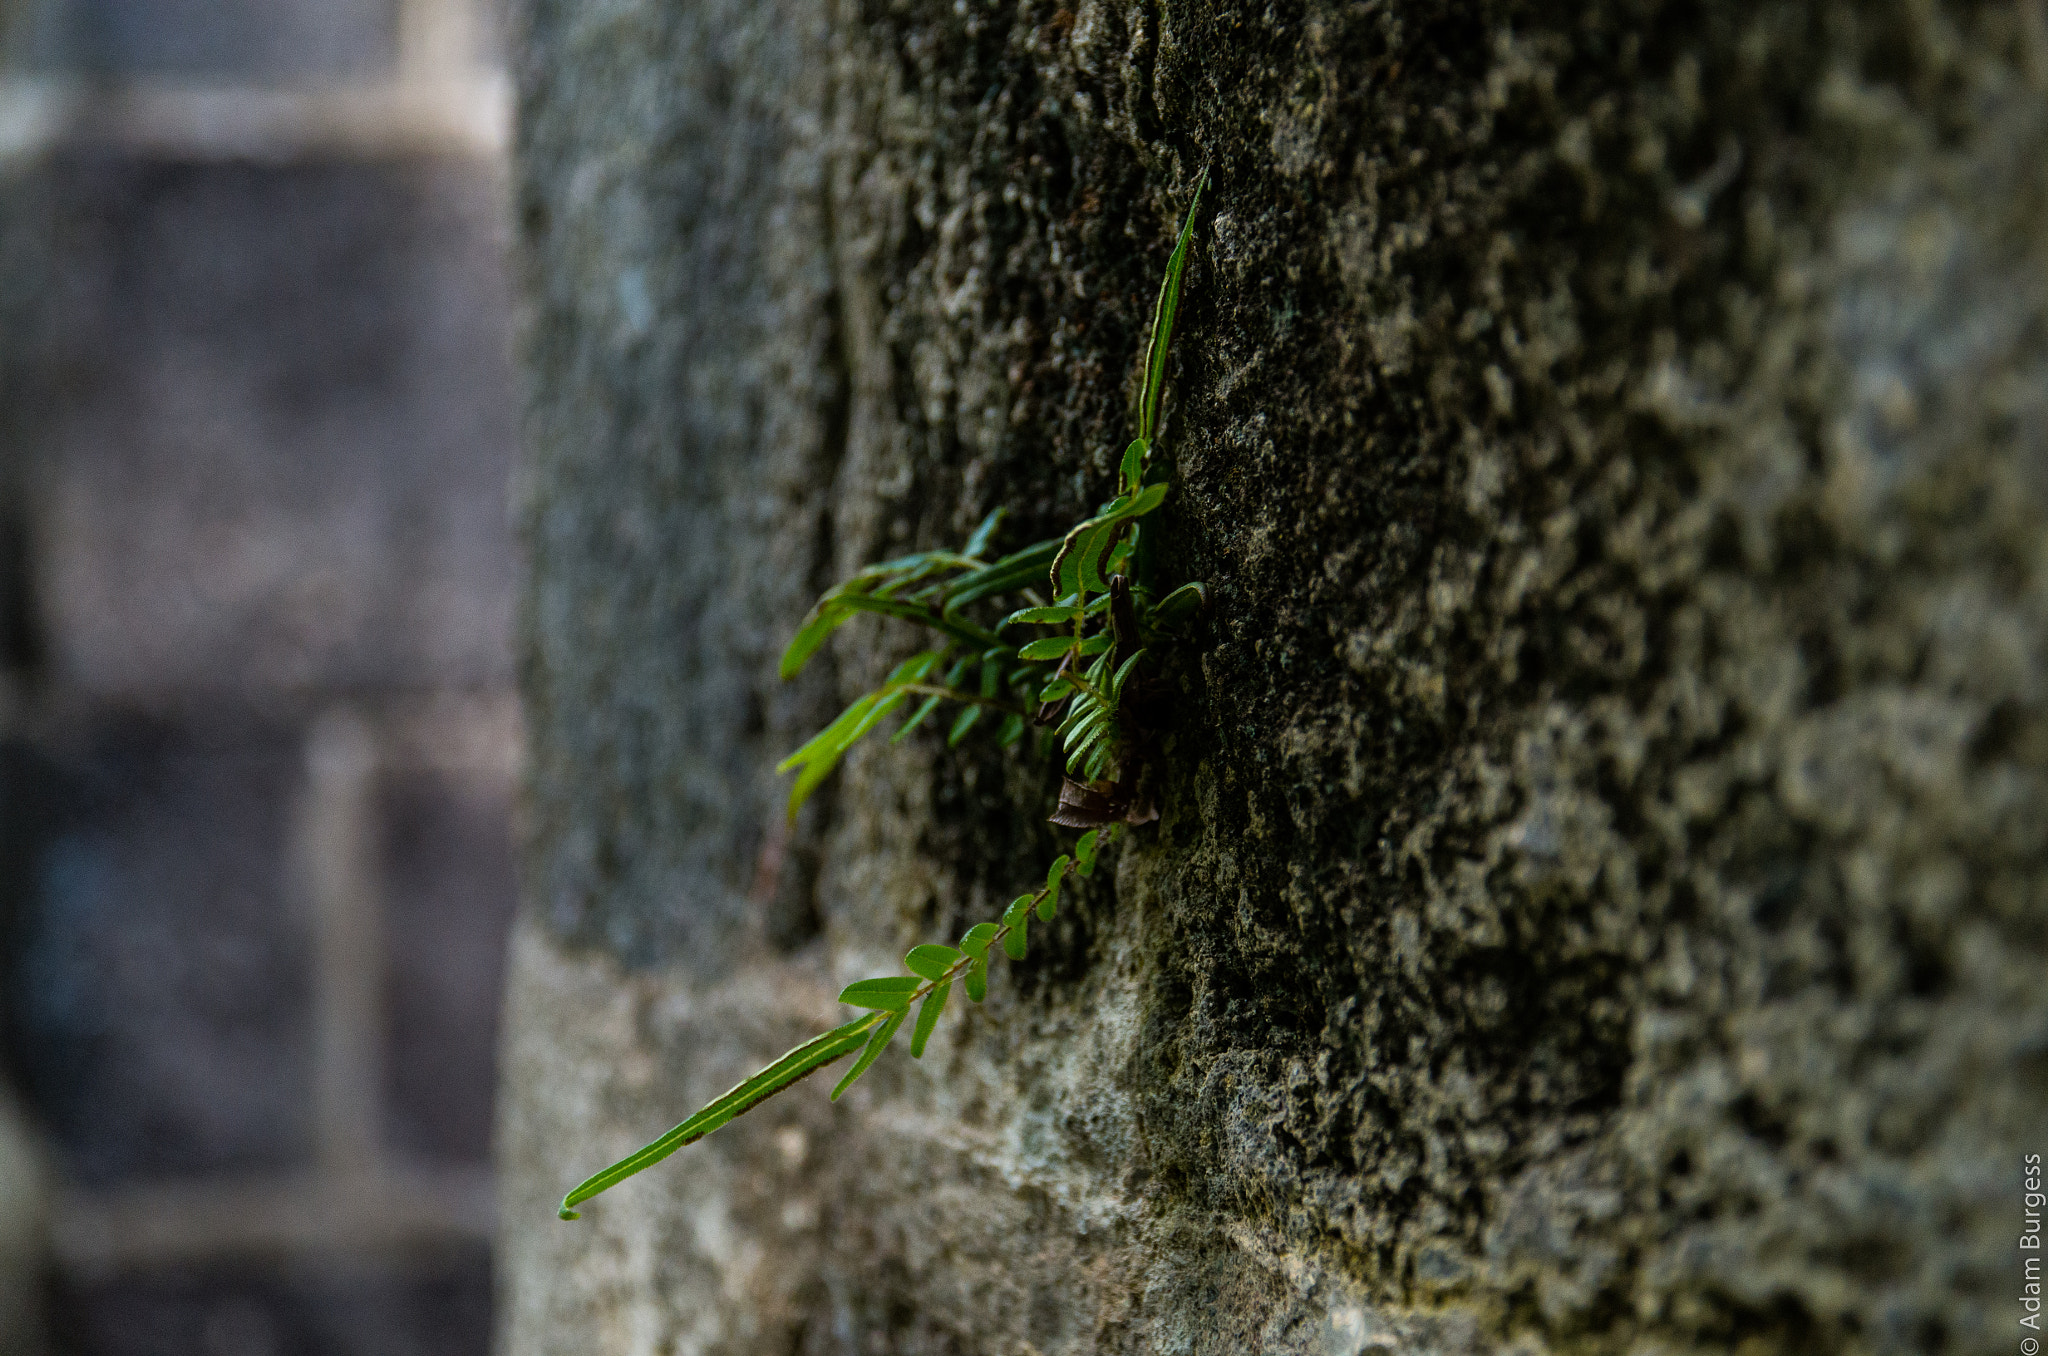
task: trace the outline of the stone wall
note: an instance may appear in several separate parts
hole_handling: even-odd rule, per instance
[[[16,1356],[39,1298],[55,1356],[461,1356],[490,1346],[493,1050],[513,874],[512,804],[520,725],[510,685],[514,566],[506,493],[514,436],[501,90],[466,0],[359,3],[0,3],[0,448],[0,1083],[0,1352]],[[31,1155],[48,1163],[46,1212],[26,1171]]]
[[[2048,1148],[2048,867],[2039,826],[2048,807],[2048,22],[2039,3],[1512,6],[815,0],[530,0],[522,22],[520,199],[529,312],[524,683],[532,742],[527,908],[516,935],[504,1114],[503,1339],[512,1352],[1991,1352],[2016,1337],[2021,1154]],[[922,1064],[893,1053],[840,1105],[807,1085],[558,1224],[559,1192],[829,1021],[835,988],[994,911],[1059,849],[1043,818],[1056,777],[1030,755],[875,743],[786,831],[772,763],[908,647],[906,633],[856,624],[800,684],[777,683],[774,658],[816,590],[863,561],[955,540],[998,503],[1029,541],[1105,495],[1170,229],[1201,167],[1211,169],[1169,420],[1168,570],[1211,586],[1206,629],[1174,662],[1163,810],[979,1008],[947,1020]]]

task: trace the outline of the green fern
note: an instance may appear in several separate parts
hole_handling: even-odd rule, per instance
[[[956,707],[946,738],[952,748],[994,716],[997,742],[1008,747],[1038,726],[1044,746],[1061,751],[1066,774],[1052,824],[1084,830],[1074,849],[1054,860],[1040,889],[1013,899],[998,921],[977,923],[953,946],[921,944],[904,957],[909,975],[862,980],[845,988],[839,1000],[867,1014],[799,1045],[647,1146],[584,1181],[564,1197],[561,1218],[578,1218],[573,1207],[665,1158],[819,1069],[859,1050],[859,1057],[830,1094],[835,1101],[875,1062],[916,1007],[910,1054],[920,1058],[956,983],[975,1004],[985,999],[991,952],[1024,960],[1030,921],[1051,922],[1067,879],[1093,874],[1099,850],[1129,826],[1157,817],[1141,800],[1136,778],[1143,744],[1144,671],[1207,596],[1198,582],[1155,597],[1150,578],[1152,515],[1170,491],[1152,460],[1171,341],[1206,170],[1199,179],[1160,287],[1144,362],[1136,436],[1122,454],[1115,497],[1063,535],[990,560],[1006,511],[992,511],[958,551],[924,551],[867,567],[819,599],[781,659],[782,678],[796,675],[839,625],[865,612],[914,622],[935,633],[935,645],[910,657],[780,764],[777,771],[797,773],[788,806],[791,817],[855,744],[897,711],[916,702],[892,739],[901,740],[945,706]],[[1022,603],[990,626],[975,620],[976,613],[1001,597]]]

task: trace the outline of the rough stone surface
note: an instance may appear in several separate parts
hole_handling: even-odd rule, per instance
[[[530,0],[524,15],[520,205],[529,291],[524,680],[533,737],[527,913],[515,946],[503,1121],[507,1352],[1992,1352],[2014,1340],[2021,1155],[2048,1147],[2048,232],[2048,24],[2038,3],[1551,6],[936,0]],[[773,761],[907,647],[907,634],[854,625],[802,684],[776,682],[774,656],[816,589],[861,561],[952,540],[999,502],[1034,536],[1101,497],[1123,438],[1150,294],[1196,171],[1212,168],[1169,425],[1171,571],[1211,584],[1207,628],[1176,660],[1163,815],[916,1065],[897,1052],[837,1107],[806,1086],[558,1224],[553,1198],[826,1021],[834,987],[992,912],[1056,851],[1043,764],[921,740],[864,749],[792,832],[781,831]]]

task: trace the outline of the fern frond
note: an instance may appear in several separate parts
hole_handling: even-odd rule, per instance
[[[998,713],[997,742],[1014,745],[1034,721],[1048,729],[1040,748],[1060,747],[1067,775],[1052,823],[1085,829],[1071,854],[1057,856],[1039,889],[1016,897],[997,920],[974,924],[955,947],[925,943],[905,954],[906,975],[870,978],[845,986],[839,1000],[866,1013],[796,1047],[651,1143],[581,1183],[562,1200],[562,1218],[577,1218],[573,1207],[648,1167],[827,1065],[859,1050],[860,1056],[830,1094],[835,1101],[872,1066],[916,1007],[910,1054],[921,1059],[956,982],[974,1004],[986,998],[991,955],[997,948],[1014,963],[1028,956],[1030,922],[1054,919],[1065,881],[1092,876],[1100,849],[1129,824],[1157,817],[1133,807],[1134,786],[1120,779],[1139,754],[1141,667],[1208,599],[1202,584],[1184,584],[1155,602],[1148,575],[1155,515],[1171,491],[1154,464],[1170,349],[1207,170],[1200,174],[1160,285],[1143,362],[1134,436],[1119,461],[1115,497],[1065,533],[988,561],[1007,514],[1000,506],[981,521],[960,549],[916,552],[866,567],[827,592],[812,608],[778,662],[782,678],[794,678],[843,624],[864,613],[910,622],[936,635],[934,647],[914,654],[781,762],[776,770],[796,773],[788,808],[792,817],[854,745],[903,707],[920,698],[891,741],[901,741],[947,705],[957,706],[945,742],[956,746]],[[1000,620],[984,626],[979,609],[1007,597],[1011,604]],[[1037,637],[1018,628],[1054,628]],[[1049,605],[1034,589],[1049,584]]]

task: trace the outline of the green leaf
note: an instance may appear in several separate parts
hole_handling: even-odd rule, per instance
[[[1165,483],[1158,483],[1144,488],[1137,493],[1124,513],[1124,518],[1135,518],[1148,515],[1162,505],[1170,490],[1170,486]]]
[[[835,597],[829,595],[816,604],[783,654],[779,666],[779,676],[785,680],[793,678],[835,629],[854,614],[853,610]]]
[[[988,961],[985,947],[983,954],[974,961],[965,977],[965,990],[970,1001],[978,1004],[985,999],[987,987]]]
[[[963,556],[978,558],[984,554],[1000,525],[1007,516],[1007,509],[1000,506],[990,512],[974,530],[962,551]]]
[[[1112,571],[1105,569],[1105,563],[1124,531],[1125,518],[1121,517],[1103,524],[1085,541],[1081,553],[1082,587],[1102,593],[1108,589],[1107,577]]]
[[[944,699],[936,694],[927,697],[907,721],[890,737],[891,744],[899,743],[921,724],[938,706]]]
[[[999,638],[980,628],[924,604],[864,594],[845,595],[841,601],[847,607],[893,617],[933,628],[965,644],[979,649],[1001,644]]]
[[[1110,727],[1105,727],[1089,738],[1069,759],[1069,774],[1089,784],[1105,780],[1117,748],[1117,741],[1112,738]]]
[[[1135,652],[1119,667],[1110,683],[1110,693],[1113,700],[1120,700],[1123,689],[1128,679],[1147,651],[1141,648]]]
[[[845,708],[839,716],[777,765],[776,772],[783,773],[828,755],[836,758],[835,748],[844,749],[844,735],[858,723],[879,699],[877,694],[870,693],[864,695]]]
[[[1006,616],[998,625],[998,631],[1014,625],[1066,625],[1083,615],[1083,608],[1078,605],[1043,607],[1025,607]]]
[[[1055,701],[1077,690],[1072,682],[1065,677],[1055,679],[1040,690],[1035,700],[1039,705]]]
[[[1055,635],[1030,642],[1021,647],[1018,652],[1019,658],[1028,661],[1040,661],[1056,659],[1077,643],[1071,635]]]
[[[1206,604],[1207,592],[1204,583],[1192,582],[1175,589],[1151,608],[1146,620],[1156,628],[1165,628],[1174,625]]]
[[[915,974],[927,980],[941,980],[951,966],[961,958],[963,953],[951,947],[937,944],[922,944],[913,948],[905,957],[905,965]]]
[[[945,1006],[951,987],[951,982],[941,982],[934,988],[921,1005],[912,1038],[911,1052],[912,1058],[921,1058],[928,1040]]]
[[[1085,878],[1092,875],[1097,851],[1099,830],[1090,829],[1078,840],[1075,852],[1076,867],[1079,874]]]
[[[1138,435],[1149,440],[1155,438],[1159,410],[1164,391],[1168,352],[1179,305],[1183,277],[1193,233],[1195,214],[1208,178],[1206,167],[1199,177],[1174,249],[1170,257],[1155,306],[1154,320],[1144,363],[1145,376],[1140,399]]]
[[[1056,859],[1048,871],[1045,890],[1037,909],[1038,919],[1043,922],[1050,922],[1055,915],[1060,892],[1071,858],[1063,854]]]
[[[946,587],[943,609],[946,615],[983,598],[1022,589],[1042,578],[1061,548],[1060,539],[1048,539],[953,580]]]
[[[1099,556],[1110,546],[1110,534],[1115,532],[1120,518],[1091,518],[1067,534],[1067,546],[1057,561],[1057,573],[1053,578],[1053,587],[1060,592],[1076,592],[1084,596],[1091,590],[1100,593],[1104,587]],[[1122,500],[1117,500],[1112,509],[1122,507]]]
[[[853,726],[844,739],[844,747],[849,748],[867,734],[883,719],[907,700],[910,694],[902,691],[874,694],[880,698],[869,711]]]
[[[860,1007],[884,1010],[893,1010],[907,1007],[921,982],[916,978],[905,975],[859,981],[846,987],[839,996],[839,1002]]]
[[[947,747],[956,748],[982,716],[984,708],[977,705],[970,705],[963,710],[952,725],[947,738]]]
[[[835,1101],[868,1069],[886,1048],[908,1015],[908,1007],[893,1012],[883,1024],[876,1028],[856,1063],[835,1087],[830,1096],[830,1100]]]
[[[828,776],[862,727],[861,723],[884,698],[880,693],[870,693],[856,700],[831,723],[776,766],[779,774],[801,766],[802,770],[791,792],[788,813],[792,820],[804,802],[820,783]]]
[[[1028,728],[1025,718],[1016,712],[1007,713],[997,735],[999,746],[1007,748],[1022,738]]]
[[[1002,922],[1010,930],[1004,935],[1003,942],[1005,953],[1013,960],[1023,960],[1027,952],[1026,933],[1034,896],[1030,894],[1018,896],[1006,910]]]
[[[1162,483],[1146,487],[1133,495],[1121,496],[1104,506],[1100,514],[1070,529],[1056,555],[1050,580],[1053,591],[1060,595],[1103,590],[1106,586],[1102,579],[1101,558],[1115,542],[1126,523],[1150,513],[1162,504],[1170,487]]]
[[[943,658],[944,650],[932,650],[913,655],[896,666],[885,681],[884,688],[899,684],[921,682]]]
[[[990,922],[975,924],[961,939],[961,950],[973,959],[980,960],[985,959],[990,943],[999,930],[998,925]]]
[[[897,587],[945,568],[963,569],[976,567],[980,562],[950,551],[936,550],[915,553],[863,567],[850,578],[825,595],[827,599]]]
[[[792,1049],[759,1072],[739,1084],[653,1142],[583,1181],[565,1196],[558,1214],[566,1220],[579,1217],[572,1207],[595,1196],[720,1127],[762,1101],[857,1048],[882,1018],[872,1013],[820,1035]]]
[[[1088,638],[1077,647],[1079,654],[1085,657],[1102,653],[1108,650],[1113,638],[1106,630]]]
[[[1127,494],[1135,492],[1142,484],[1145,461],[1150,445],[1148,440],[1143,436],[1133,439],[1124,452],[1119,473],[1119,481],[1122,492]]]
[[[801,767],[801,772],[790,796],[789,813],[792,819],[813,790],[829,775],[848,749],[908,698],[908,692],[890,690],[890,685],[921,682],[943,658],[943,650],[916,654],[895,667],[883,688],[857,699],[838,718],[777,765],[778,773]]]
[[[1067,741],[1074,730],[1084,722],[1099,714],[1102,708],[1090,693],[1082,691],[1072,704],[1067,714],[1054,732],[1062,741]]]
[[[1057,595],[1074,594],[1084,598],[1086,594],[1081,581],[1083,577],[1079,555],[1085,540],[1099,524],[1093,518],[1071,528],[1063,540],[1060,551],[1052,564],[1049,579],[1052,590]]]
[[[1089,742],[1107,731],[1111,714],[1103,707],[1091,706],[1081,720],[1070,729],[1065,738],[1065,745],[1070,754],[1077,754],[1088,746]]]
[[[1083,767],[1083,779],[1091,783],[1102,780],[1115,746],[1106,740],[1093,746],[1087,755]]]

